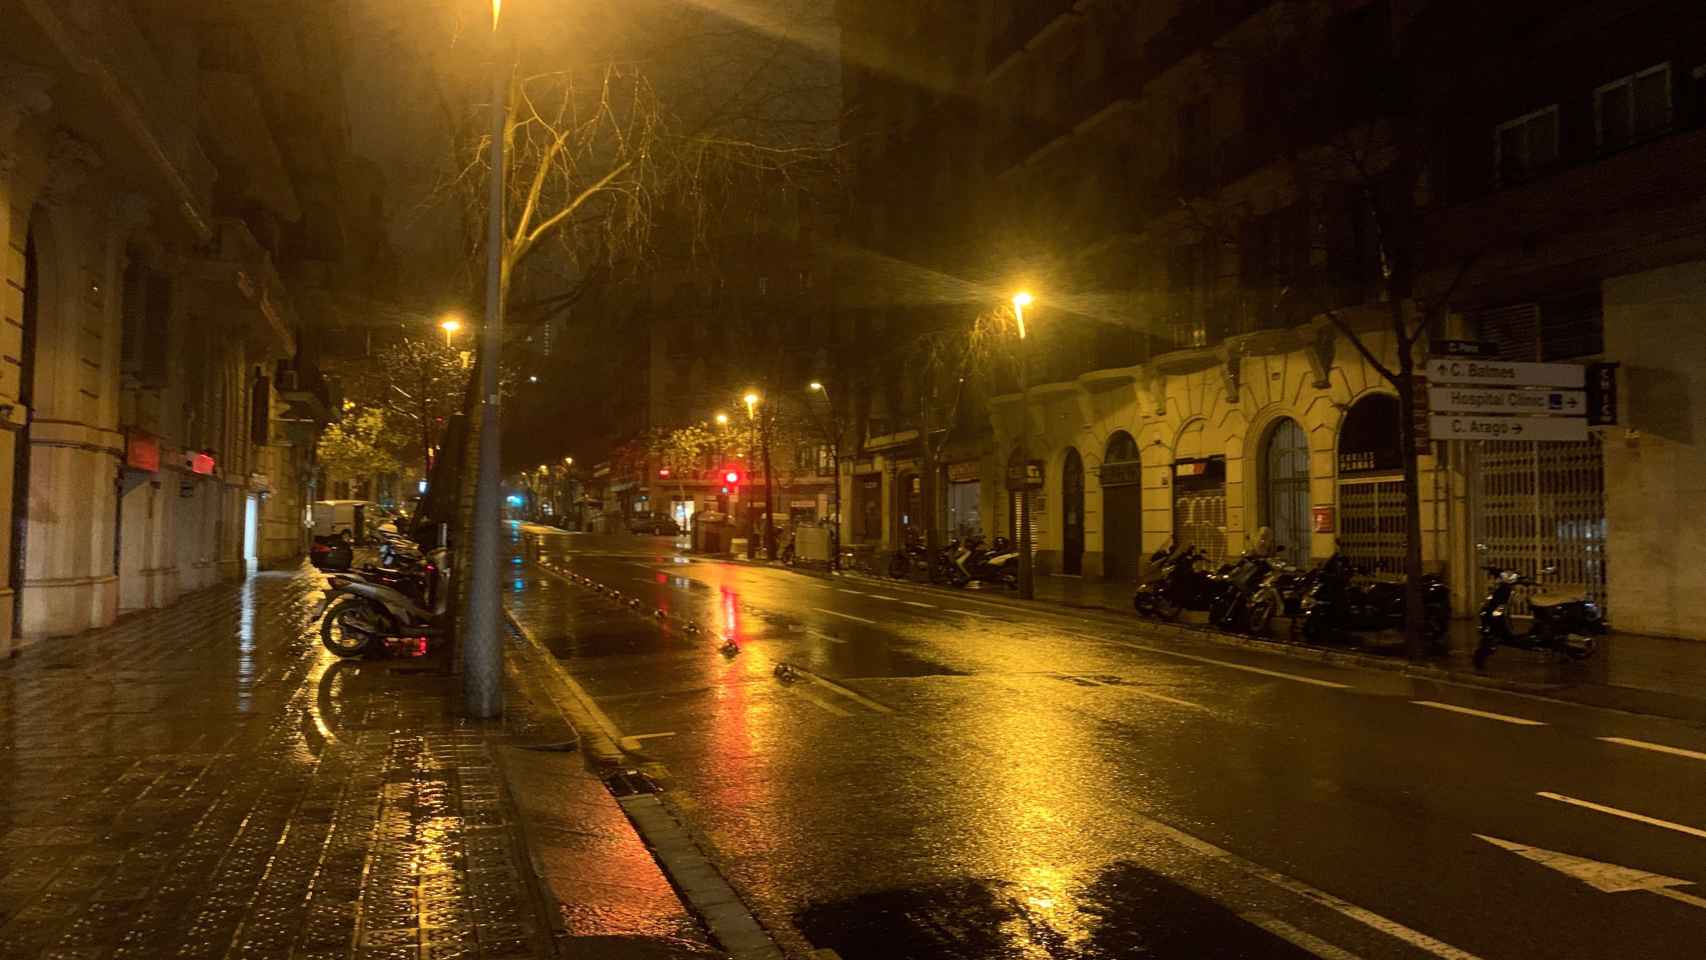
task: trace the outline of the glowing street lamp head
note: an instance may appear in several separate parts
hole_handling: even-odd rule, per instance
[[[808,385],[810,390],[815,391],[821,391],[823,388],[823,384],[819,381],[814,380]]]
[[[715,416],[715,421],[719,426],[723,426],[727,425],[729,419],[726,413],[719,412]]]
[[[571,456],[565,456],[563,459],[563,463],[566,465],[572,465],[575,459]]]
[[[498,27],[501,16],[502,0],[492,0],[492,25],[495,31]]]
[[[760,398],[756,392],[748,391],[743,398],[743,402],[749,407],[757,404]]]
[[[1013,303],[1017,306],[1021,308],[1028,306],[1033,302],[1032,295],[1025,291],[1021,291],[1013,296]]]
[[[460,330],[462,326],[460,320],[454,317],[450,317],[445,319],[439,324],[440,328],[449,333],[454,333]]]
[[[529,383],[538,383],[539,379],[537,375],[530,375],[528,378]]]

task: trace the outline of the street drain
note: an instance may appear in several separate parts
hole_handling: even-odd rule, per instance
[[[637,770],[628,769],[614,773],[605,778],[605,785],[617,799],[644,794],[656,794],[660,792],[660,788],[651,778]]]

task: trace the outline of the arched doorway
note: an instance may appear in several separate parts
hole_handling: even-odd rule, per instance
[[[1130,433],[1117,430],[1108,440],[1099,474],[1103,497],[1103,574],[1105,578],[1129,580],[1136,578],[1141,550],[1141,468],[1138,445]]]
[[[1063,518],[1062,572],[1069,575],[1081,575],[1085,541],[1084,534],[1084,515],[1085,484],[1082,458],[1076,449],[1069,447],[1066,452],[1061,477],[1061,490]]]
[[[1195,546],[1209,561],[1218,562],[1226,558],[1226,464],[1224,456],[1210,453],[1204,442],[1204,421],[1196,418],[1180,431],[1174,445],[1173,482],[1174,532],[1173,537],[1175,547]]]
[[[1269,429],[1263,461],[1264,470],[1261,511],[1262,523],[1273,530],[1276,543],[1285,546],[1285,558],[1301,567],[1308,565],[1310,558],[1310,503],[1308,438],[1301,426],[1293,419],[1281,418]]]
[[[25,233],[23,301],[21,315],[20,374],[18,396],[19,404],[31,414],[15,436],[12,499],[12,528],[10,542],[9,583],[13,591],[12,634],[15,639],[22,634],[27,546],[31,440],[30,426],[35,406],[35,362],[39,320],[40,282],[36,238],[32,223]]]
[[[1406,533],[1404,510],[1405,488],[1400,430],[1401,417],[1398,399],[1391,394],[1371,393],[1352,403],[1341,425],[1338,442],[1338,515],[1337,548],[1358,567],[1372,572],[1394,574],[1403,570]]]

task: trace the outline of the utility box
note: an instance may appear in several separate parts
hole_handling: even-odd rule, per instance
[[[693,552],[707,554],[724,554],[729,552],[731,547],[732,527],[726,514],[713,511],[698,511],[693,514],[691,521],[691,540]]]

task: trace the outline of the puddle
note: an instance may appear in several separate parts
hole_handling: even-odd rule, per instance
[[[965,673],[935,661],[922,658],[901,650],[880,646],[866,648],[852,644],[830,646],[818,662],[831,674],[842,679],[911,678],[937,676],[965,676]]]
[[[1202,960],[1307,960],[1313,955],[1242,919],[1227,908],[1139,865],[1123,862],[1109,866],[1088,882],[1061,891],[1036,889],[1008,881],[967,879],[929,886],[871,892],[840,901],[813,905],[795,915],[796,926],[815,947],[834,949],[845,960],[993,960],[1037,956],[1061,960],[1108,960],[1133,957]]]

